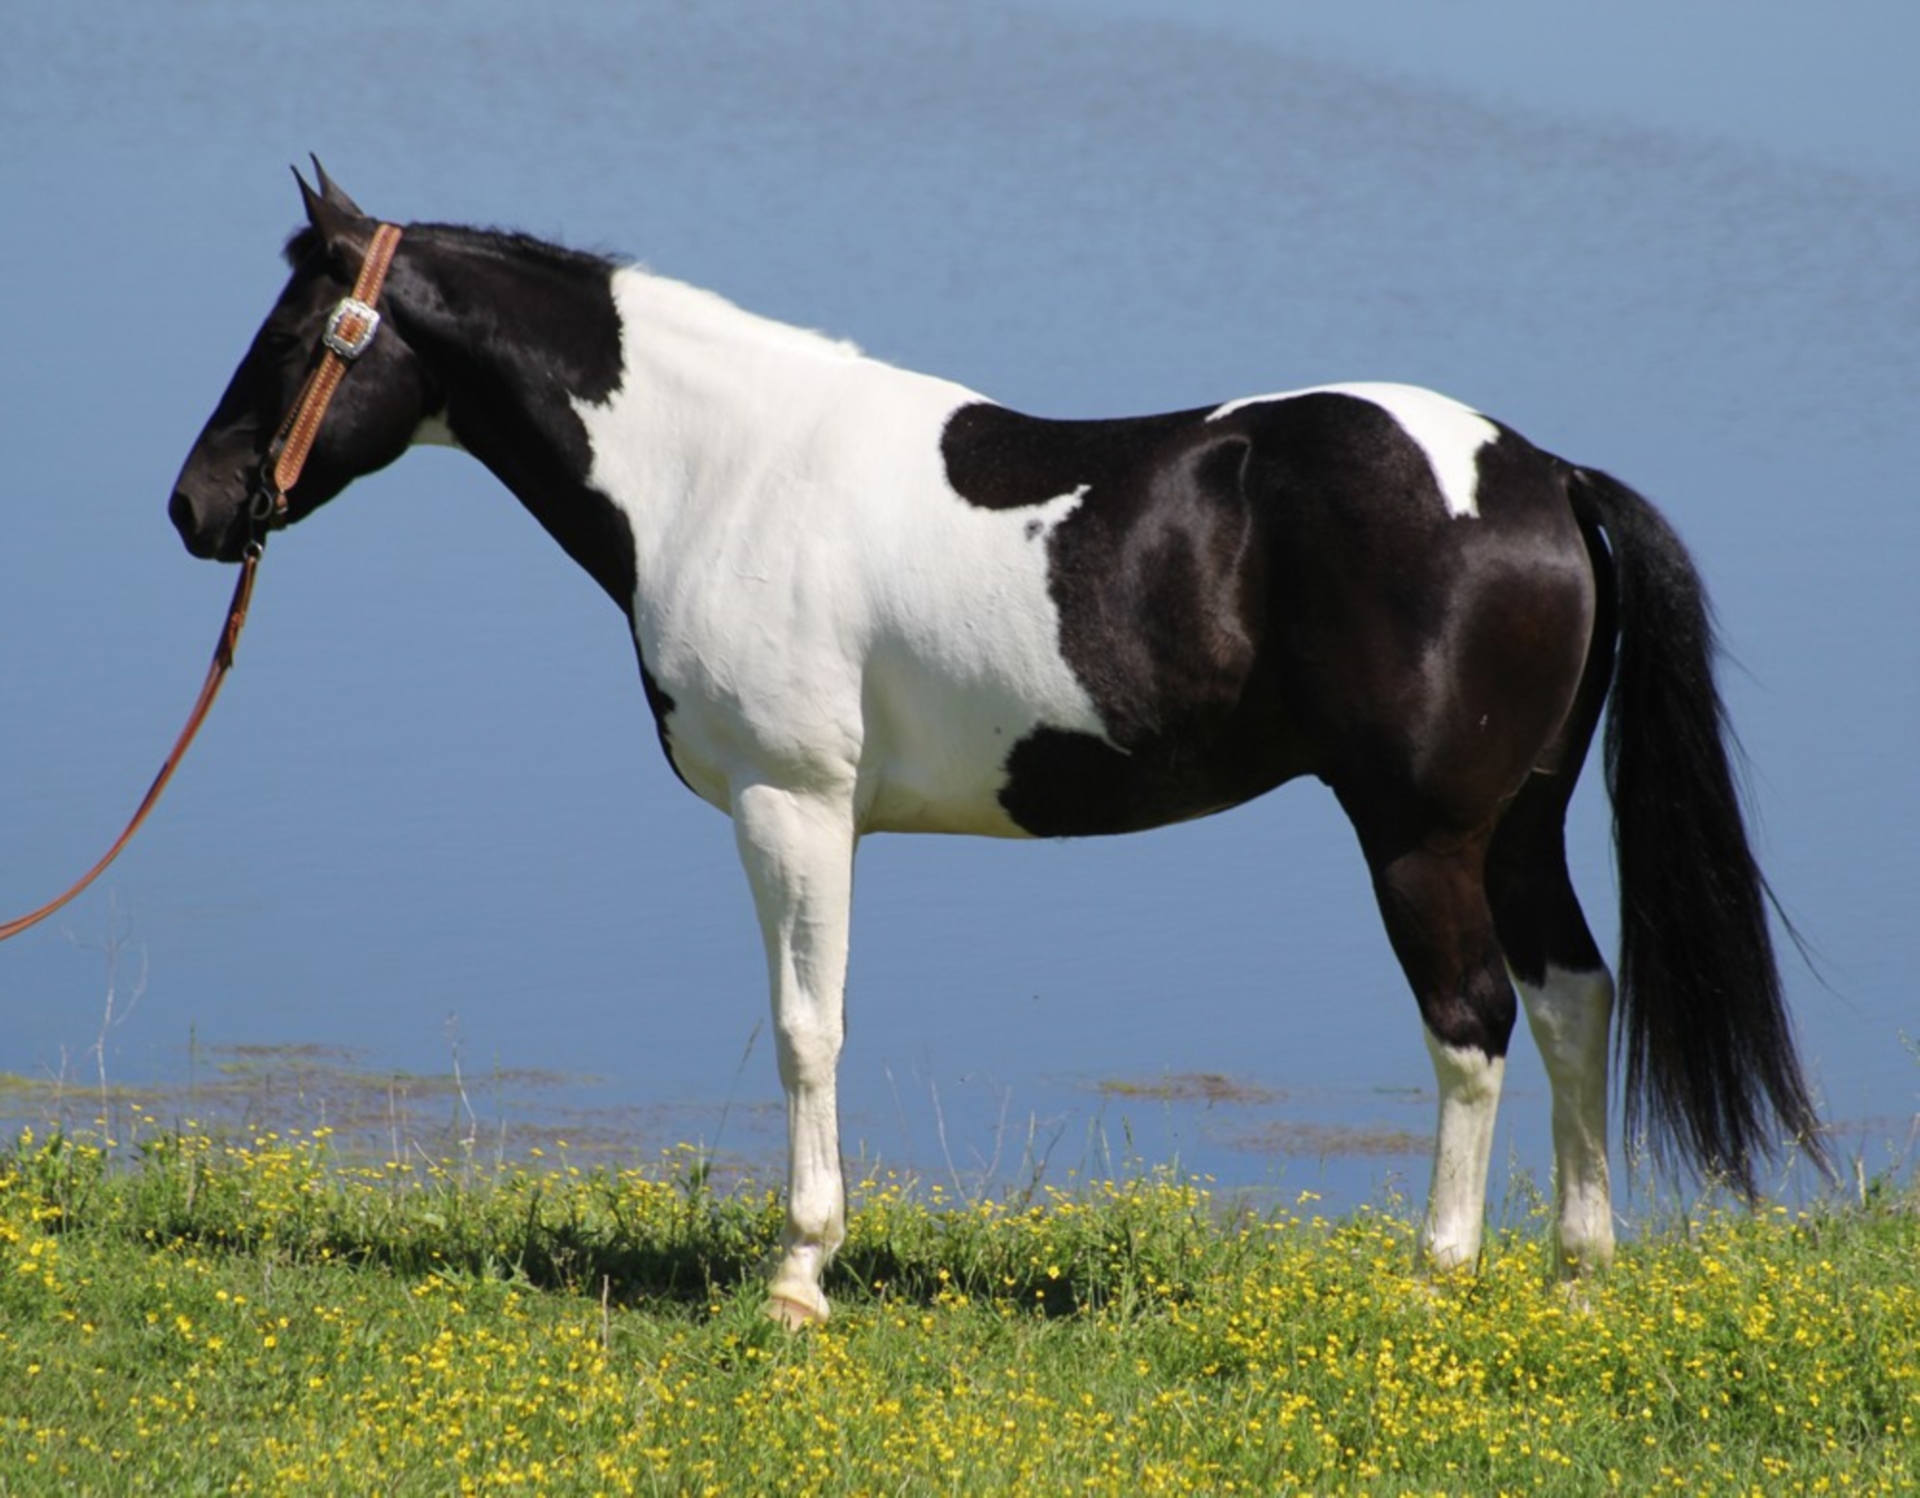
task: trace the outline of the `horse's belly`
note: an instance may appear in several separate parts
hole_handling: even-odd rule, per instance
[[[1016,746],[1047,725],[1063,724],[1082,732],[1101,732],[1090,705],[1067,675],[1054,684],[1010,675],[955,681],[908,662],[895,671],[884,662],[869,671],[863,705],[864,737],[860,776],[863,826],[873,831],[946,832],[1009,837],[1030,836],[1002,802]]]
[[[941,833],[1014,838],[1031,836],[1010,817],[1000,803],[996,789],[984,786],[968,788],[920,785],[891,779],[878,787],[873,803],[861,821],[865,832]]]

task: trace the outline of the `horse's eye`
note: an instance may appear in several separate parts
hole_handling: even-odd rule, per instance
[[[303,346],[303,341],[293,328],[269,326],[263,329],[261,336],[261,349],[275,360],[283,361],[289,358]]]

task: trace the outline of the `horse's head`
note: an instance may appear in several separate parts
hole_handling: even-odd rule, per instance
[[[301,519],[361,476],[398,458],[441,401],[434,382],[390,316],[391,296],[379,297],[380,329],[345,371],[298,478],[288,483],[283,504],[272,479],[284,425],[300,400],[304,384],[323,357],[329,320],[354,286],[378,227],[320,170],[318,191],[299,180],[309,223],[287,243],[290,278],[185,461],[168,510],[189,551],[196,555],[234,561],[266,527]],[[389,288],[405,280],[404,266],[397,266]]]

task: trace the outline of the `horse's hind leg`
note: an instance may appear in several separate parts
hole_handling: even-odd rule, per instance
[[[1419,845],[1384,857],[1367,850],[1386,930],[1420,1006],[1439,1093],[1439,1107],[1428,1209],[1418,1237],[1422,1261],[1441,1270],[1473,1264],[1480,1250],[1487,1181],[1508,1041],[1516,1016],[1516,1006],[1482,881],[1485,838],[1476,836],[1446,846]]]
[[[1556,1176],[1556,1227],[1563,1267],[1575,1273],[1606,1266],[1614,1251],[1608,1160],[1608,1048],[1613,982],[1588,928],[1566,869],[1563,826],[1569,780],[1535,773],[1508,809],[1489,850],[1487,887],[1499,935],[1550,1080]]]

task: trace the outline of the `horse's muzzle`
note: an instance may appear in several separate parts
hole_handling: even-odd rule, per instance
[[[237,562],[243,555],[250,531],[244,508],[226,504],[209,504],[196,498],[185,489],[175,489],[168,506],[169,517],[190,554],[198,558]]]

